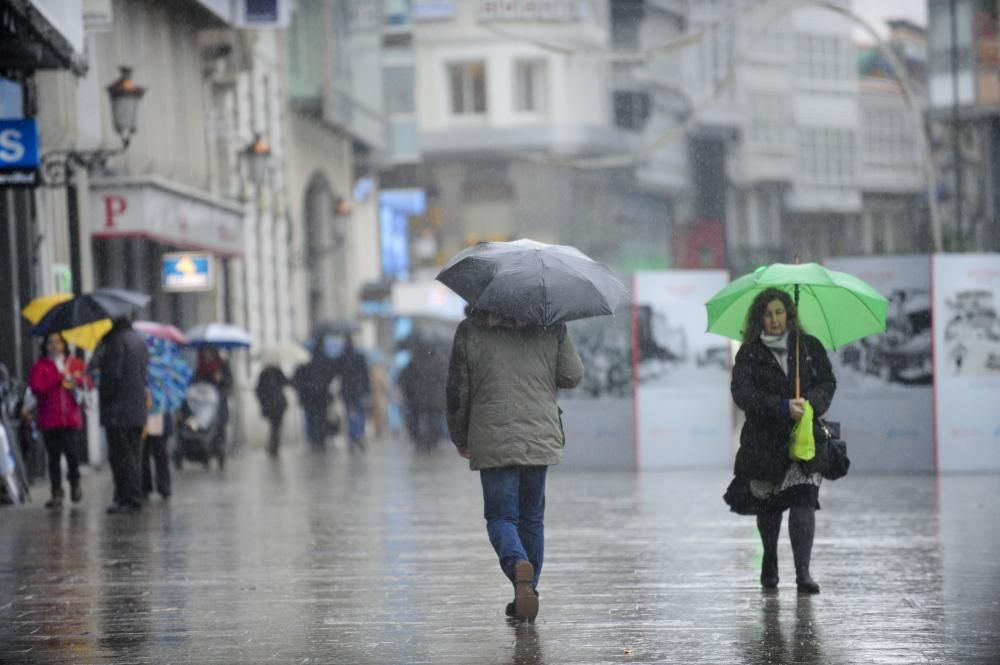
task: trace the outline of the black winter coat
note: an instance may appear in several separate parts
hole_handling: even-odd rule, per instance
[[[789,415],[787,401],[794,397],[795,379],[795,347],[794,336],[789,336],[788,376],[783,371],[772,351],[759,339],[742,346],[737,354],[732,375],[731,392],[736,405],[745,412],[746,418],[741,434],[734,470],[735,476],[771,482],[781,482],[790,463],[788,456],[788,441],[794,422]],[[808,400],[814,409],[815,417],[819,417],[829,409],[836,389],[836,381],[826,351],[815,337],[804,333],[800,350],[802,368],[800,376],[802,397]]]
[[[262,369],[259,375],[255,390],[260,405],[262,416],[268,420],[281,420],[287,408],[287,400],[283,389],[290,384],[281,369],[275,366],[267,366]]]
[[[335,375],[341,377],[341,393],[344,399],[350,401],[361,401],[371,393],[368,364],[363,354],[354,349],[350,349],[345,351],[333,361],[333,370]]]
[[[117,323],[101,341],[91,365],[100,370],[98,386],[101,424],[106,427],[144,427],[147,420],[147,403],[146,399],[148,354],[144,338],[127,323]]]

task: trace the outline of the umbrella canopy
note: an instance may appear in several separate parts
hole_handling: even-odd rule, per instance
[[[313,336],[331,335],[346,335],[355,333],[360,331],[360,326],[357,322],[342,320],[327,320],[317,323],[314,327],[313,332]]]
[[[178,345],[163,338],[144,333],[148,353],[147,384],[152,400],[151,413],[166,413],[180,408],[185,396],[185,392],[193,373],[190,367],[185,361]]]
[[[310,357],[309,351],[303,346],[296,344],[284,344],[265,348],[258,353],[254,357],[264,365],[274,365],[278,366],[287,365],[296,365],[303,364],[309,361]]]
[[[826,348],[833,349],[869,335],[885,331],[888,300],[865,282],[848,274],[827,269],[815,263],[797,265],[776,263],[758,269],[731,282],[706,303],[708,318],[708,331],[740,341],[748,309],[756,296],[767,288],[779,288],[797,298],[798,318],[804,329],[821,341]]]
[[[105,319],[113,319],[128,315],[145,306],[151,300],[149,295],[129,290],[107,288],[85,293],[55,305],[47,312],[31,330],[32,335],[44,336],[50,333],[69,330]]]
[[[189,343],[187,337],[179,329],[172,325],[153,321],[134,321],[132,325],[134,329],[139,331],[148,336],[156,337],[181,345],[186,345]]]
[[[66,341],[80,348],[91,351],[95,349],[100,339],[111,329],[112,323],[110,319],[104,319],[61,332]],[[72,294],[66,293],[52,293],[35,298],[21,310],[22,315],[32,324],[36,324],[55,306],[73,298]]]
[[[185,332],[191,346],[212,346],[220,348],[232,348],[249,347],[252,343],[252,337],[247,330],[231,324],[214,322],[205,324],[200,324]]]
[[[497,313],[510,318],[543,326],[588,317],[612,314],[627,293],[626,287],[607,267],[591,259],[573,247],[547,244],[525,239],[509,242],[484,242],[459,252],[436,277],[477,309]]]

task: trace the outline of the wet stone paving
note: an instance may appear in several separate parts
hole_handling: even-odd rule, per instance
[[[362,455],[335,448],[322,455],[291,445],[276,462],[257,450],[243,451],[222,472],[189,466],[175,475],[174,496],[166,503],[155,496],[139,515],[105,515],[112,491],[107,469],[86,475],[84,502],[54,512],[43,509],[46,491],[36,483],[32,505],[0,508],[0,663],[281,663],[464,664],[717,663],[721,664],[1000,663],[1000,476],[851,476],[823,487],[812,571],[823,592],[814,598],[796,594],[787,533],[781,534],[781,589],[766,595],[757,585],[761,551],[753,519],[730,514],[720,498],[729,479],[727,470],[630,474],[553,470],[549,477],[545,563],[538,621],[533,625],[509,623],[502,612],[512,595],[485,535],[478,478],[448,446],[417,456],[402,442],[380,440]]]

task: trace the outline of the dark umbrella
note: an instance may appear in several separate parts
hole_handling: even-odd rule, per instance
[[[510,242],[484,242],[459,252],[436,277],[477,309],[497,313],[513,319],[544,326],[577,319],[612,314],[627,293],[626,287],[606,266],[591,259],[573,247],[547,244],[524,239]]]
[[[313,336],[335,335],[346,335],[353,334],[360,331],[360,324],[352,321],[338,320],[327,320],[317,323],[314,327],[313,332]]]
[[[124,289],[104,288],[82,294],[52,307],[31,330],[32,335],[41,336],[73,328],[104,319],[114,319],[126,316],[143,307],[150,301],[150,295]]]

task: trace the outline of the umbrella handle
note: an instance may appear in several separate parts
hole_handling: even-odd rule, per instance
[[[795,378],[795,399],[801,398],[800,375],[799,367],[800,363],[800,344],[801,330],[796,328],[796,348],[795,369],[796,373]],[[799,284],[794,284],[794,296],[796,312],[796,317],[798,320],[799,292]],[[796,257],[796,264],[800,263],[797,255]]]
[[[795,383],[795,398],[798,399],[801,397],[800,374],[799,370],[800,358],[800,334],[797,330],[796,337],[796,353],[795,364],[796,368]]]

